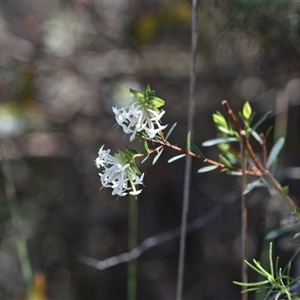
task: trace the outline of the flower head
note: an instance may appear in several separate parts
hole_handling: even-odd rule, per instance
[[[110,155],[110,150],[105,150],[103,145],[99,150],[98,156],[95,161],[96,167],[103,170],[99,173],[101,182],[103,187],[108,187],[113,188],[112,195],[124,196],[128,193],[132,195],[138,195],[142,190],[137,190],[136,186],[142,184],[143,184],[143,180],[144,174],[141,174],[136,165],[133,157],[121,151],[114,155],[115,156]]]
[[[133,97],[131,105],[118,109],[114,107],[112,108],[116,118],[117,123],[123,128],[124,133],[128,134],[132,134],[129,140],[133,141],[135,137],[138,132],[145,132],[149,138],[154,138],[156,134],[165,129],[168,126],[162,126],[160,123],[161,116],[162,117],[166,111],[158,109],[164,105],[164,101],[160,98],[156,97],[154,92],[148,85],[145,92],[140,92],[130,89],[130,91]]]

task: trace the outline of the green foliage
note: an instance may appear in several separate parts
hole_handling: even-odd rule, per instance
[[[209,172],[218,168],[217,166],[213,165],[209,166],[206,166],[201,168],[196,172],[201,173]]]
[[[246,102],[243,107],[242,112],[244,118],[248,121],[249,121],[252,115],[252,110],[250,105],[249,102]]]
[[[186,156],[186,154],[181,154],[176,156],[175,156],[167,161],[169,162],[167,163],[170,163],[180,159]]]
[[[173,131],[177,125],[177,123],[174,123],[171,127],[167,133],[165,137],[165,138],[167,141]]]
[[[274,267],[272,248],[272,243],[270,243],[269,250],[269,271],[262,266],[261,266],[260,262],[253,259],[253,263],[245,262],[248,266],[261,276],[265,278],[265,280],[250,283],[246,283],[234,281],[235,284],[248,288],[243,292],[248,292],[253,291],[265,294],[265,300],[269,299],[270,295],[275,295],[276,299],[296,299],[295,297],[300,296],[299,294],[291,292],[290,289],[293,284],[299,281],[300,278],[293,278],[290,274],[291,268],[291,264],[294,259],[297,255],[299,253],[300,249],[295,253],[288,263],[284,269],[280,268],[278,265],[278,258],[277,258]]]
[[[152,165],[153,165],[157,162],[161,155],[164,149],[163,147],[162,147],[158,149],[157,152],[157,153],[153,160]]]
[[[150,102],[155,108],[159,108],[164,105],[165,102],[162,99],[155,96],[155,91],[151,89],[149,85],[147,85],[145,92],[140,92],[130,88],[130,92],[133,97],[142,101],[150,101]]]
[[[278,155],[280,152],[283,146],[285,141],[284,138],[279,138],[275,144],[274,145],[270,152],[267,165],[269,168],[276,162]]]
[[[215,145],[227,143],[234,142],[239,142],[237,138],[231,137],[227,137],[229,138],[218,138],[206,141],[202,143],[202,146],[207,147],[213,146]]]
[[[191,150],[199,156],[201,157],[205,157],[203,153],[201,151],[197,146],[198,145],[195,145],[192,141],[191,144]]]
[[[189,131],[187,135],[187,143],[186,141],[187,145],[187,151],[189,151],[190,153],[191,149],[191,132]]]

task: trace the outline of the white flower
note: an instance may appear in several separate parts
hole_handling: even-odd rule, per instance
[[[128,193],[132,195],[138,195],[142,190],[137,190],[136,186],[142,184],[143,184],[143,180],[144,174],[140,174],[140,173],[136,166],[134,159],[125,153],[120,151],[116,154],[114,156],[110,155],[110,150],[104,150],[102,146],[99,150],[98,156],[95,161],[96,167],[100,169],[103,168],[103,171],[99,173],[101,182],[103,187],[108,187],[113,188],[112,195],[124,196]]]
[[[167,126],[162,126],[160,123],[161,116],[162,117],[166,111],[157,109],[165,102],[161,99],[154,96],[154,92],[148,86],[145,93],[138,92],[131,89],[131,94],[134,96],[132,100],[133,103],[129,106],[124,107],[119,109],[114,107],[112,109],[115,115],[116,120],[118,125],[123,128],[124,133],[131,134],[130,141],[134,140],[137,133],[140,132],[145,132],[149,138],[154,138],[156,134],[165,129]]]

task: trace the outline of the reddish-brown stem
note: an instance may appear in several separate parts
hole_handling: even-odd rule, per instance
[[[224,100],[223,99],[222,104],[225,108],[232,121],[236,127],[239,132],[241,132],[243,130],[238,121],[238,120],[233,111],[229,105],[230,104],[226,101],[228,100]]]
[[[244,262],[248,259],[247,254],[248,243],[247,234],[247,222],[248,217],[247,208],[246,195],[245,197],[244,191],[247,185],[247,179],[246,172],[247,160],[245,156],[245,145],[246,135],[245,131],[242,131],[241,134],[240,148],[241,162],[242,171],[241,184],[242,188],[241,189],[241,245],[242,261],[241,270],[242,280],[244,283],[248,283],[248,267]],[[248,300],[248,294],[246,291],[242,296],[242,300]],[[245,286],[243,286],[243,292],[248,288]]]
[[[168,142],[163,138],[162,137],[162,141],[161,141],[150,139],[149,140],[155,143],[161,144],[161,145],[172,149],[180,153],[188,155],[192,157],[203,161],[211,165],[214,165],[221,169],[229,169],[226,165],[208,158],[206,158],[195,153],[194,152],[183,149],[177,146],[173,145]],[[250,170],[245,170],[245,174],[248,175],[258,177],[262,175],[260,171],[258,170],[248,171]],[[147,153],[151,154],[157,151],[158,148],[161,148],[161,146]],[[242,170],[237,168],[236,169],[232,169],[232,171],[242,172]]]
[[[264,167],[267,168],[267,160],[268,158],[266,145],[266,141],[263,133],[261,133],[260,136],[262,140],[262,144],[263,158]]]
[[[262,164],[261,164],[256,155],[254,152],[249,140],[249,135],[245,134],[245,132],[241,126],[240,125],[237,118],[234,113],[227,101],[228,100],[224,100],[223,99],[222,104],[225,108],[229,116],[236,127],[238,131],[241,135],[245,135],[245,147],[248,151],[256,167],[262,172],[266,171],[266,170]]]

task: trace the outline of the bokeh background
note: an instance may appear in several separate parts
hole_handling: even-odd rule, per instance
[[[37,282],[46,293],[43,299],[127,299],[127,263],[101,271],[81,263],[78,258],[83,255],[100,260],[128,251],[128,218],[129,198],[113,198],[110,190],[102,189],[94,163],[98,150],[103,144],[114,151],[129,145],[129,139],[116,126],[111,107],[125,105],[129,100],[129,88],[143,90],[148,83],[165,102],[164,125],[179,122],[170,140],[184,147],[186,135],[190,59],[191,11],[190,1],[73,0],[31,1],[0,1],[0,137],[11,167],[23,232],[26,238],[31,265]],[[249,101],[256,112],[257,119],[269,110],[273,111],[271,118],[261,127],[262,131],[273,125],[274,129],[269,136],[268,147],[281,135],[287,139],[278,164],[278,177],[281,183],[290,185],[290,195],[297,201],[299,196],[300,170],[299,160],[300,90],[300,4],[295,1],[238,1],[199,1],[199,28],[194,142],[200,147],[202,142],[217,137],[211,116],[216,110],[222,111],[221,101],[227,99],[234,109],[240,109],[245,101]],[[194,161],[193,168],[189,222],[205,216],[205,225],[187,235],[187,255],[184,288],[184,299],[240,299],[240,289],[232,284],[232,280],[240,280],[240,222],[239,179],[217,172],[197,175],[197,169],[204,164]],[[181,219],[182,195],[184,160],[168,164],[166,160],[177,154],[167,149],[154,167],[149,160],[139,167],[145,174],[145,186],[138,200],[138,243],[146,238],[179,227]],[[175,238],[148,250],[137,261],[137,300],[154,299],[171,300],[175,298],[179,238]],[[4,191],[6,179],[1,175],[0,244],[0,299],[26,299],[26,290],[16,247],[16,235]],[[249,195],[249,256],[259,259],[265,244],[263,239],[266,232],[279,225],[287,210],[283,204],[269,197],[267,191],[259,190]],[[284,260],[296,247],[289,236],[276,241],[276,250]],[[217,159],[217,149],[204,148],[204,154]],[[250,274],[253,281],[256,274]]]

